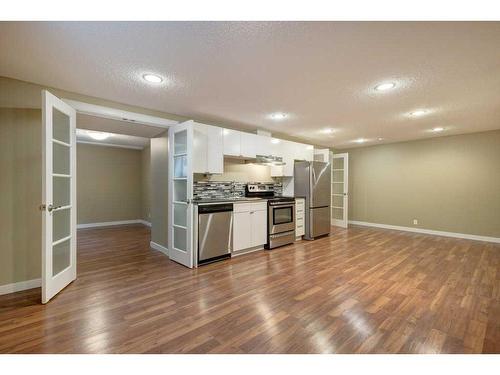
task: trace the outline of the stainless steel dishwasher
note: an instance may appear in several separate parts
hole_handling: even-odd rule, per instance
[[[231,256],[232,245],[233,207],[233,203],[225,203],[221,204],[198,205],[198,264],[201,265],[228,258]]]

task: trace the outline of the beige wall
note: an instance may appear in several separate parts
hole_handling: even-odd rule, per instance
[[[141,159],[142,164],[141,168],[142,178],[142,188],[141,186],[142,194],[142,205],[141,203],[142,211],[142,219],[148,222],[152,221],[151,220],[151,191],[152,187],[151,176],[151,150],[149,145],[142,150],[141,155]]]
[[[77,223],[81,224],[140,219],[143,217],[143,189],[143,156],[141,150],[112,147],[108,147],[78,143],[77,148]]]
[[[38,208],[41,202],[41,90],[45,87],[0,76],[0,272],[0,285],[35,279],[40,277],[41,261],[41,215]],[[173,119],[177,118],[168,114],[71,93],[55,89],[49,90],[59,96],[122,109]],[[144,215],[140,208],[137,215],[132,219],[139,219]],[[147,194],[141,197],[139,202],[148,201]],[[138,163],[141,166],[141,158],[139,154]],[[140,175],[138,184],[142,187]],[[146,163],[144,154],[142,164]]]
[[[352,220],[487,236],[500,237],[500,130],[487,132],[434,138],[432,139],[359,148],[348,150],[349,156],[349,219]],[[418,225],[413,225],[413,218],[418,219]]]
[[[247,163],[243,160],[232,158],[224,158],[224,173],[220,175],[212,175],[210,178],[211,181],[225,181],[248,182],[272,182],[273,180],[271,176],[271,168],[268,166]],[[204,175],[200,174],[195,176],[195,181],[202,181],[207,179]]]
[[[151,241],[168,248],[168,130],[156,137],[152,139],[150,144],[151,148],[151,201],[155,203],[151,206],[151,221],[152,225],[151,234]]]
[[[41,187],[41,111],[34,109],[14,109],[0,108],[0,285],[8,284],[20,281],[36,279],[40,277],[41,243],[41,214],[38,207],[41,203],[42,196]]]

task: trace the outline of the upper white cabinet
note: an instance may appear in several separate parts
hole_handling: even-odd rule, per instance
[[[223,152],[224,146],[223,129],[219,127],[197,123],[193,123],[193,173],[200,173],[223,174]]]
[[[281,157],[286,164],[280,167],[271,167],[271,176],[276,177],[293,177],[294,165],[294,160],[302,160],[313,161],[314,157],[313,147],[309,145],[235,130],[221,128],[198,123],[194,123],[194,145],[195,151],[194,156],[193,167],[194,173],[209,173],[218,174],[223,173],[223,156],[251,159],[255,159],[257,155],[271,155]]]
[[[260,155],[259,150],[259,135],[244,132],[240,132],[241,147],[240,148],[241,150],[240,155],[243,157],[252,158],[256,158],[256,155]]]
[[[284,140],[280,140],[280,149],[281,155],[277,156],[282,156],[283,160],[286,164],[280,167],[271,167],[271,177],[293,177],[294,173],[294,164],[295,160],[300,160],[313,161],[314,155],[314,151],[312,145],[303,144]]]
[[[296,159],[300,160],[313,161],[314,161],[314,150],[312,146],[310,145],[305,144],[297,143],[297,145],[299,152],[300,157]]]
[[[242,132],[234,130],[228,129],[223,129],[223,155],[232,156],[238,157],[241,156],[241,136]]]

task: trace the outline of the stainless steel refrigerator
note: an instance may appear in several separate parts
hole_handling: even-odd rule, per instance
[[[331,209],[330,210],[331,200],[331,163],[315,161],[310,162],[306,161],[295,162],[294,169],[294,191],[295,197],[305,197],[305,239],[312,240],[317,237],[329,234],[331,225],[330,221]]]

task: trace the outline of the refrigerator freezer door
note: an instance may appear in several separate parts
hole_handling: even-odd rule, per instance
[[[320,236],[325,235],[330,233],[330,207],[315,208],[311,208],[309,212],[310,224],[308,237],[311,239]]]
[[[306,161],[296,161],[294,165],[294,192],[295,196],[307,197],[310,192],[310,163]]]
[[[330,163],[316,161],[311,163],[311,188],[311,197],[310,208],[321,207],[330,206],[331,196],[331,170]]]

